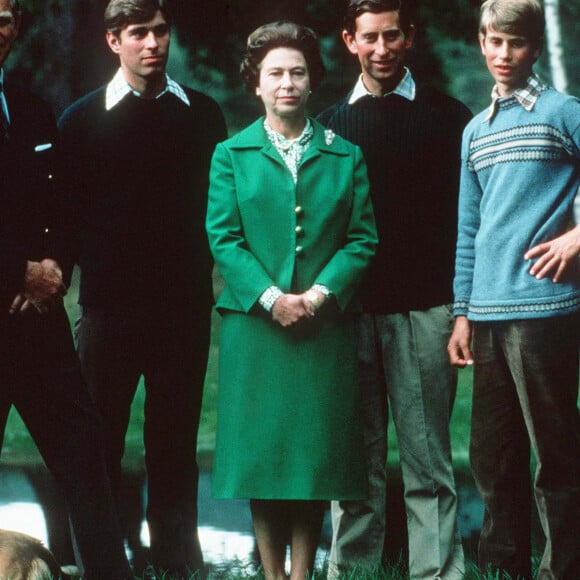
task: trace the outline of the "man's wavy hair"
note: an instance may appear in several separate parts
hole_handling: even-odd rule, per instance
[[[307,64],[311,88],[317,88],[324,77],[326,70],[320,52],[317,37],[313,30],[305,26],[287,21],[279,21],[263,25],[250,34],[248,38],[240,69],[243,80],[248,91],[253,94],[259,83],[260,66],[269,51],[278,48],[292,48],[298,50],[303,54]]]
[[[107,31],[117,35],[125,28],[130,25],[143,23],[153,19],[157,11],[161,11],[168,24],[171,24],[171,14],[167,0],[111,0],[108,4],[105,11],[104,18],[105,27]]]
[[[399,12],[399,21],[402,31],[406,35],[412,23],[412,8],[410,0],[349,0],[344,16],[344,28],[350,35],[354,36],[356,29],[356,19],[363,14],[367,12],[376,14],[395,11]]]

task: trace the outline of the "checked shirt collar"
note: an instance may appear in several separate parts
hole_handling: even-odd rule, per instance
[[[498,110],[499,102],[514,98],[523,108],[529,112],[533,109],[540,95],[547,87],[536,74],[532,73],[527,80],[526,86],[519,89],[507,97],[500,97],[498,90],[497,85],[494,85],[491,95],[492,101],[487,114],[483,122],[490,121],[494,117]]]

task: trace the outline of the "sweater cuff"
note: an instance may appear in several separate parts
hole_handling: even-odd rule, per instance
[[[453,316],[467,316],[469,308],[469,302],[465,300],[456,300],[453,305]]]

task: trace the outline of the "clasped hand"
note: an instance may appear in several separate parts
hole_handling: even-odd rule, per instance
[[[303,320],[313,318],[315,315],[316,308],[312,301],[307,297],[307,293],[301,294],[285,294],[276,300],[272,308],[272,319],[284,327],[288,327]],[[326,298],[322,293],[318,293],[317,306],[320,307]]]
[[[63,282],[62,272],[56,261],[49,259],[45,259],[40,262],[28,261],[25,273],[23,291],[16,295],[10,307],[10,313],[23,312],[33,307],[39,312],[43,314],[47,312],[54,307],[67,292],[67,288]]]

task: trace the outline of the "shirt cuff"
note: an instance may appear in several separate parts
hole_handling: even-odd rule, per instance
[[[271,312],[273,306],[277,299],[285,294],[276,286],[270,286],[265,290],[259,298],[258,302],[267,312]]]

